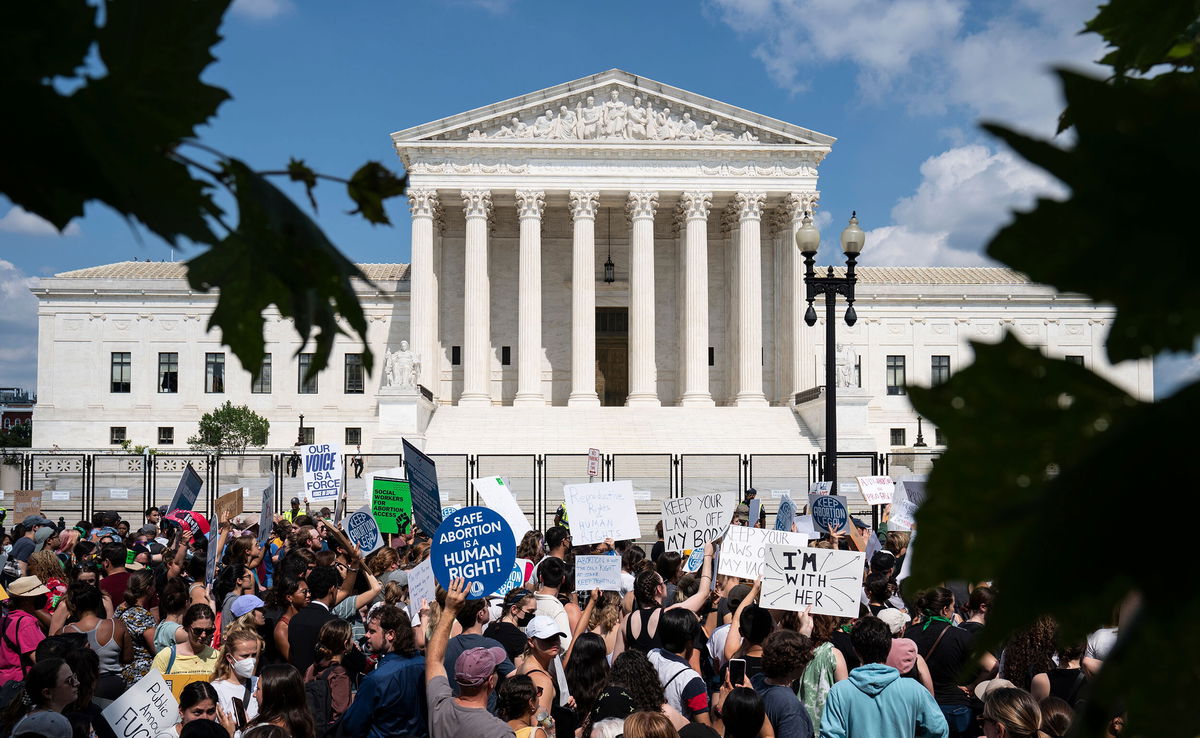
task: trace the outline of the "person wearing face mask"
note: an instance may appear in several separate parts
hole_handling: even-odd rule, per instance
[[[527,637],[524,630],[537,613],[537,602],[534,594],[527,589],[519,588],[510,591],[506,594],[502,607],[500,619],[489,624],[482,635],[497,642],[504,648],[509,659],[515,664],[517,660],[524,652],[527,642]]]
[[[236,718],[240,716],[234,705],[234,700],[240,700],[246,721],[254,720],[259,711],[259,707],[254,695],[256,684],[255,676],[258,657],[262,649],[262,640],[253,629],[233,629],[226,633],[210,681],[218,696],[218,703],[224,712]]]

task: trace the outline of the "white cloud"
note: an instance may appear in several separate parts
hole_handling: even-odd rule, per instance
[[[291,0],[235,0],[230,9],[232,13],[253,20],[268,20],[292,11],[294,6]]]
[[[1066,193],[1061,185],[1047,174],[1026,164],[1008,151],[995,151],[983,145],[968,145],[954,148],[926,160],[921,166],[922,181],[914,194],[899,201],[892,211],[893,224],[869,231],[863,262],[874,265],[974,266],[995,265],[981,251],[1000,226],[1011,218],[1010,211],[1029,209],[1037,196],[1061,197]]]
[[[10,232],[38,236],[57,236],[61,234],[50,222],[35,214],[29,212],[18,206],[13,206],[0,220],[0,231]],[[70,236],[77,236],[82,232],[76,221],[71,221],[61,235]]]
[[[30,280],[9,261],[0,260],[0,386],[34,387],[36,379],[37,323],[37,300],[29,290]]]

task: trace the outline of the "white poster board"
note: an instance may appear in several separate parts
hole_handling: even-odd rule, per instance
[[[864,500],[871,505],[885,505],[892,502],[895,484],[890,476],[862,476],[856,478]]]
[[[587,545],[601,542],[610,537],[615,541],[636,539],[640,534],[631,480],[612,482],[564,485],[564,497],[573,545]]]
[[[495,476],[470,480],[479,497],[482,505],[495,511],[503,517],[512,530],[515,542],[519,545],[525,534],[532,529],[525,515],[519,506],[511,489],[501,477]]]
[[[341,497],[343,478],[343,472],[340,446],[333,444],[313,444],[302,447],[302,465],[304,472],[305,499],[316,506],[331,502],[335,502]]]
[[[810,494],[821,494],[826,495],[831,493],[833,484],[833,481],[818,481],[810,484]]]
[[[801,611],[811,606],[813,613],[854,619],[859,615],[861,586],[865,557],[862,552],[800,547],[783,544],[774,544],[767,547],[762,576],[762,588],[758,604],[769,609]]]
[[[409,592],[409,614],[416,624],[422,601],[432,603],[436,595],[436,582],[432,567],[432,561],[427,558],[407,572]]]
[[[619,556],[599,555],[587,555],[575,557],[575,590],[580,591],[590,591],[597,588],[603,591],[621,591],[621,561]]]
[[[737,493],[731,491],[716,491],[663,500],[662,507],[663,537],[666,551],[680,552],[699,548],[723,535],[729,526],[738,503]]]
[[[117,736],[148,736],[152,738],[166,732],[174,733],[174,727],[179,717],[178,704],[160,671],[151,669],[147,674],[108,705],[101,713]]]
[[[742,526],[730,526],[722,543],[718,563],[718,573],[746,579],[758,578],[765,559],[767,546],[773,544],[784,544],[799,547],[805,547],[809,539],[808,534],[753,528]]]

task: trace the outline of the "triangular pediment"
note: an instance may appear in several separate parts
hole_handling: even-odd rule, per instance
[[[516,144],[520,142],[647,145],[685,143],[700,145],[793,145],[830,147],[835,138],[620,70],[615,69],[394,133],[392,138],[396,145],[442,142],[466,142],[484,144]]]

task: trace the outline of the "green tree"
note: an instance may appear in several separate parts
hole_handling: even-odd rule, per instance
[[[364,364],[369,372],[374,360],[365,340],[366,322],[351,281],[367,279],[327,238],[318,225],[269,180],[274,177],[303,183],[315,211],[313,191],[320,179],[343,183],[359,214],[373,224],[389,224],[382,201],[402,194],[406,182],[375,161],[366,163],[347,179],[317,173],[295,158],[279,171],[257,172],[236,157],[211,149],[195,139],[196,128],[210,120],[230,94],[200,79],[220,38],[218,30],[231,0],[39,0],[10,6],[0,27],[0,89],[11,113],[0,117],[0,139],[15,142],[0,168],[0,194],[63,229],[91,202],[102,202],[172,244],[190,242],[210,247],[188,263],[188,281],[198,291],[221,290],[209,324],[256,377],[263,359],[263,311],[271,305],[293,320],[304,350],[311,337],[316,341],[310,376],[326,366],[341,318],[363,342]],[[236,220],[231,220],[212,197],[216,190],[226,190],[237,207]]]
[[[1075,735],[1099,736],[1109,715],[1128,709],[1127,735],[1164,737],[1200,735],[1200,716],[1192,702],[1200,681],[1200,592],[1183,573],[1193,551],[1187,513],[1174,517],[1169,504],[1184,509],[1197,488],[1190,478],[1194,446],[1190,430],[1200,413],[1200,382],[1154,402],[1139,401],[1086,368],[1048,357],[1008,335],[998,344],[973,343],[974,363],[937,388],[910,390],[914,406],[942,429],[949,445],[929,477],[927,499],[918,512],[912,586],[921,587],[950,579],[995,581],[999,591],[980,648],[991,646],[1041,615],[1053,615],[1061,626],[1061,640],[1075,642],[1110,622],[1118,605],[1132,596],[1140,603],[1091,687]],[[984,126],[1026,159],[1062,180],[1072,194],[1065,201],[1041,200],[994,236],[987,253],[1039,282],[1113,305],[1117,312],[1105,345],[1111,362],[1151,357],[1165,350],[1192,351],[1200,331],[1200,300],[1194,276],[1200,268],[1191,216],[1200,195],[1200,76],[1196,68],[1200,46],[1200,3],[1195,0],[1111,0],[1085,28],[1106,38],[1113,75],[1105,81],[1062,69],[1058,73],[1068,107],[1061,125],[1073,131],[1073,144],[1055,145],[991,123]]]
[[[17,423],[6,429],[0,430],[0,447],[27,447],[31,446],[31,440],[32,426],[28,423]]]
[[[235,406],[228,400],[225,404],[203,415],[199,423],[199,433],[189,438],[188,442],[193,449],[210,451],[216,453],[235,453],[244,454],[248,446],[265,446],[268,439],[269,421],[244,405]]]

